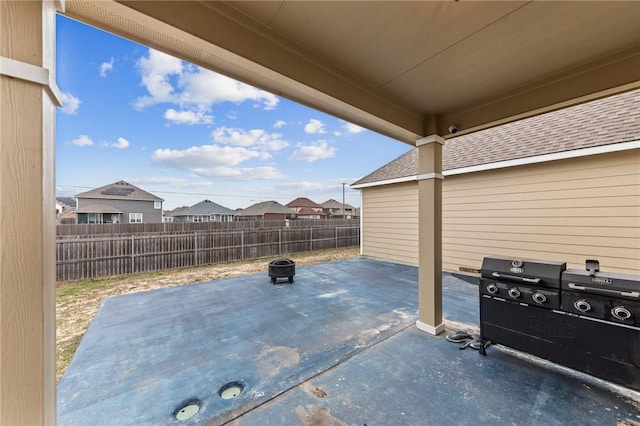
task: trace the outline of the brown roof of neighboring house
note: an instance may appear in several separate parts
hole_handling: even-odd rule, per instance
[[[313,208],[322,208],[322,206],[314,202],[308,198],[302,197],[300,197],[286,204],[287,207],[292,208],[300,207]]]
[[[579,149],[640,140],[640,90],[634,90],[623,94],[609,97],[469,134],[448,139],[443,150],[443,170],[448,170]],[[352,184],[357,185],[404,177],[418,175],[418,149],[413,149]]]
[[[326,216],[326,214],[322,211],[317,211],[310,208],[309,208],[303,207],[305,208],[302,208],[296,213],[298,216],[303,215],[313,215]]]
[[[236,213],[237,215],[244,216],[261,216],[265,214],[294,214],[295,211],[286,207],[275,201],[267,201],[254,204]]]
[[[58,220],[59,219],[65,219],[76,218],[76,207],[72,207],[66,210],[57,215]]]
[[[148,201],[164,201],[163,199],[156,196],[135,186],[124,181],[119,181],[114,183],[90,190],[75,196],[78,198],[109,199]]]

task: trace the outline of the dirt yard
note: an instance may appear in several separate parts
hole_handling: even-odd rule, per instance
[[[107,297],[150,290],[191,284],[199,282],[215,280],[256,273],[265,272],[265,282],[268,282],[268,262],[278,257],[212,265],[201,267],[89,280],[57,283],[57,305],[56,316],[57,330],[56,369],[57,381],[59,381],[82,339],[102,300]],[[299,253],[288,256],[300,266],[358,257],[359,247],[348,248]]]

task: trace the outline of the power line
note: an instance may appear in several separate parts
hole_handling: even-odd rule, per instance
[[[163,194],[186,195],[192,195],[212,197],[228,197],[233,198],[256,199],[271,200],[275,197],[271,196],[269,197],[253,195],[232,195],[224,194],[204,193],[188,192],[174,191],[158,190],[154,190],[153,193]],[[69,189],[85,190],[96,189],[93,187],[80,186],[70,185],[64,185],[60,184],[55,186],[62,188]],[[345,189],[343,183],[343,194]],[[349,188],[352,191],[356,191]]]

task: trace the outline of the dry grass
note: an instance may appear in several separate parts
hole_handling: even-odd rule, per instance
[[[208,266],[150,273],[71,282],[62,282],[57,285],[57,307],[56,316],[57,328],[56,373],[58,382],[72,358],[90,323],[104,298],[117,295],[177,286],[263,272],[267,274],[269,261],[278,257],[212,265]],[[349,248],[301,253],[289,256],[296,262],[296,266],[306,265],[356,257],[359,252],[358,246]]]

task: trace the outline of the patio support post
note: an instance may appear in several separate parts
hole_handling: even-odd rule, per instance
[[[0,2],[0,280],[0,425],[50,425],[56,423],[55,338],[55,183],[54,169],[55,107],[61,105],[61,95],[55,83],[55,31],[56,7],[64,8],[63,1],[32,1],[10,0]]]
[[[416,324],[417,328],[430,334],[437,335],[445,329],[442,318],[442,183],[443,179],[442,170],[442,149],[445,142],[443,138],[437,135],[431,135],[416,141],[418,151],[419,163],[418,167],[419,241],[418,279],[419,283],[419,316]]]

